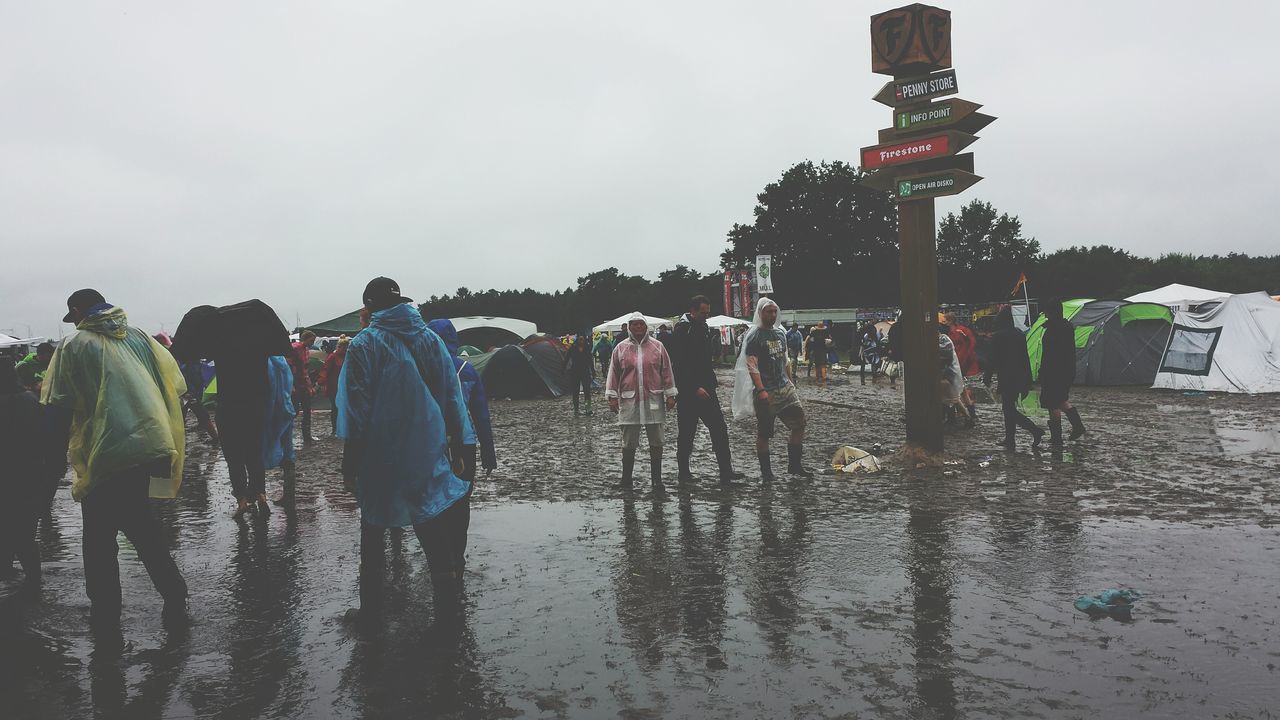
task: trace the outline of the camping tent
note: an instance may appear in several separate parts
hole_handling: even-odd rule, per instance
[[[1145,302],[1168,306],[1176,310],[1187,310],[1192,307],[1215,301],[1221,301],[1230,294],[1222,292],[1174,283],[1169,285],[1125,298],[1130,302]]]
[[[535,323],[517,319],[486,316],[464,316],[450,319],[458,333],[461,342],[480,348],[490,348],[499,347],[509,344],[517,344],[538,331]],[[360,332],[359,309],[324,322],[306,326],[319,336],[353,335]]]
[[[1176,313],[1172,332],[1169,337],[1153,387],[1183,390],[1258,393],[1280,392],[1280,305],[1263,292],[1229,296],[1220,303],[1204,311]]]
[[[0,348],[17,347],[27,345],[33,346],[45,341],[45,338],[41,337],[26,338],[26,339],[12,337],[6,334],[0,333]]]
[[[750,326],[750,322],[736,318],[721,315],[717,315],[707,319],[706,323],[709,328],[736,327],[740,326],[745,327]]]
[[[566,393],[569,386],[564,367],[564,352],[557,342],[545,336],[534,336],[521,345],[508,345],[492,352],[468,359],[481,375],[487,395],[492,398],[528,399],[538,397],[558,397]]]
[[[1154,381],[1164,347],[1168,340],[1172,321],[1172,313],[1167,306],[1149,303],[1134,303],[1118,300],[1096,300],[1078,299],[1063,302],[1063,315],[1074,326],[1076,354],[1076,385],[1150,385]],[[1026,334],[1034,379],[1038,377],[1042,351],[1043,330],[1045,318],[1041,315]]]
[[[622,332],[625,328],[628,320],[633,313],[628,313],[624,315],[596,326],[593,328],[593,332]],[[666,325],[674,327],[674,322],[668,319],[661,318],[644,315],[643,317],[648,325],[651,332],[656,332],[661,325]]]

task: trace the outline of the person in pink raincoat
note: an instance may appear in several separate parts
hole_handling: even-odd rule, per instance
[[[606,384],[606,394],[611,410],[617,414],[623,441],[623,488],[631,489],[632,474],[642,426],[648,438],[654,492],[662,492],[661,465],[663,450],[663,428],[666,411],[674,408],[677,394],[670,360],[664,344],[649,336],[647,323],[641,314],[635,313],[629,318],[627,326],[628,336],[613,349]]]

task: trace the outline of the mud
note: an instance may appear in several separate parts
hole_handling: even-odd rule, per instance
[[[476,488],[466,592],[466,623],[457,636],[434,629],[429,578],[413,533],[393,533],[388,543],[389,608],[385,625],[368,630],[349,619],[357,600],[358,511],[336,473],[339,444],[329,436],[301,451],[298,509],[234,522],[224,466],[215,448],[195,440],[180,498],[157,504],[192,592],[190,625],[165,628],[150,582],[122,537],[121,564],[126,604],[122,647],[89,635],[80,554],[79,511],[64,488],[40,537],[47,577],[37,589],[6,581],[1,589],[4,718],[743,717],[985,718],[990,717],[1272,717],[1280,713],[1279,442],[1274,421],[1280,399],[1080,388],[1074,394],[1091,434],[1060,452],[1031,453],[1024,435],[1016,452],[1000,451],[998,408],[984,404],[978,428],[947,433],[948,465],[762,484],[757,480],[750,426],[731,427],[735,462],[751,476],[741,488],[718,489],[706,433],[698,438],[693,486],[675,487],[674,418],[667,429],[669,494],[618,490],[618,435],[602,402],[593,416],[574,418],[568,400],[494,403],[500,468]],[[807,463],[819,468],[840,444],[894,451],[901,444],[902,389],[837,376],[826,390],[801,384],[810,417]],[[1091,620],[1071,607],[1076,595],[1127,586],[1143,592],[1130,622]]]

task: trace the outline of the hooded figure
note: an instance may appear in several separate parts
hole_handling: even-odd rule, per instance
[[[648,335],[648,326],[642,314],[635,313],[628,318],[626,339],[617,344],[612,353],[606,383],[606,395],[622,429],[623,443],[623,487],[631,489],[632,473],[641,427],[645,430],[649,443],[652,482],[655,491],[662,492],[661,465],[663,446],[663,427],[666,410],[674,408],[677,394],[670,358],[664,345]]]
[[[97,291],[81,290],[69,297],[67,321],[76,323],[77,332],[63,341],[53,356],[43,384],[41,401],[69,421],[68,451],[75,476],[71,494],[81,505],[83,520],[82,544],[86,587],[91,603],[91,622],[95,627],[118,628],[121,606],[117,535],[124,531],[165,602],[165,614],[185,613],[187,586],[173,560],[147,497],[174,498],[181,481],[185,447],[185,436],[180,396],[187,390],[180,369],[170,353],[145,332],[129,326],[124,311],[105,302]]]
[[[296,472],[296,453],[294,445],[294,435],[296,411],[292,400],[294,384],[290,363],[283,356],[268,356],[267,367],[270,390],[268,394],[264,426],[265,430],[263,445],[263,466],[266,471],[280,466],[283,471],[282,494],[276,505],[289,506],[294,503]]]
[[[371,311],[369,326],[351,340],[340,377],[337,398],[337,435],[344,440],[343,479],[353,489],[361,510],[361,612],[375,612],[381,606],[385,528],[412,526],[428,559],[439,621],[458,610],[459,575],[456,523],[449,512],[468,496],[474,471],[476,437],[453,359],[443,341],[430,329],[393,280],[378,277],[365,288],[364,305]]]
[[[773,480],[768,441],[773,437],[776,420],[781,419],[790,432],[788,443],[788,473],[803,477],[812,477],[813,473],[802,465],[802,451],[807,418],[787,369],[787,350],[786,335],[777,322],[779,308],[775,302],[766,297],[759,299],[750,329],[744,338],[735,368],[735,381],[732,408],[735,420],[744,420],[753,417],[757,420],[757,451],[763,481]]]
[[[1064,412],[1068,417],[1072,428],[1070,439],[1075,441],[1086,432],[1078,412],[1069,401],[1070,390],[1074,381],[1076,356],[1074,329],[1071,323],[1063,318],[1061,301],[1051,300],[1043,303],[1043,311],[1047,319],[1043,327],[1040,379],[1041,387],[1041,407],[1050,411],[1050,443],[1056,446],[1063,443],[1061,419]]]
[[[940,374],[940,392],[943,408],[948,410],[954,408],[961,414],[965,416],[967,425],[971,426],[972,419],[962,398],[965,389],[963,376],[960,363],[953,342],[947,332],[947,326],[940,324],[938,338]]]
[[[1008,448],[1014,447],[1016,427],[1021,427],[1033,435],[1033,448],[1039,447],[1044,431],[1018,410],[1018,400],[1025,397],[1032,387],[1032,377],[1025,335],[1015,327],[1010,306],[1005,306],[998,314],[995,321],[996,330],[991,339],[989,354],[989,366],[984,375],[984,384],[990,385],[993,374],[998,377],[998,390],[1000,394],[1005,423],[1005,437],[1000,444]]]
[[[40,558],[36,537],[36,525],[44,509],[45,487],[51,474],[47,469],[46,457],[48,440],[44,431],[44,420],[38,398],[21,383],[12,358],[0,356],[0,461],[4,467],[4,502],[0,504],[0,578],[12,574],[12,560],[16,554],[29,581],[41,576]]]

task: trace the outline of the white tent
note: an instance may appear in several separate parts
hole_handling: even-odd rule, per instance
[[[1199,312],[1177,311],[1174,315],[1174,324],[1153,387],[1180,390],[1256,393],[1280,392],[1280,305],[1263,292],[1229,296],[1209,309]]]
[[[0,333],[0,348],[4,348],[25,345],[36,345],[46,340],[42,337],[38,337],[22,339],[13,337],[6,334]]]
[[[741,326],[743,327],[750,326],[750,322],[736,318],[720,315],[707,318],[707,326],[711,328],[736,327]]]
[[[633,313],[627,313],[627,314],[601,324],[593,328],[593,332],[621,332],[625,327],[628,319]],[[668,319],[643,315],[649,327],[650,331],[655,333],[661,325],[666,325],[674,327],[674,322]]]
[[[1176,310],[1186,310],[1205,303],[1223,300],[1231,294],[1227,293],[1174,283],[1166,286],[1132,296],[1124,299],[1131,302],[1145,302],[1168,306]]]
[[[524,339],[538,333],[537,325],[532,322],[511,318],[484,316],[465,316],[450,319],[455,328],[459,332],[466,330],[478,328],[496,328],[510,332]]]

